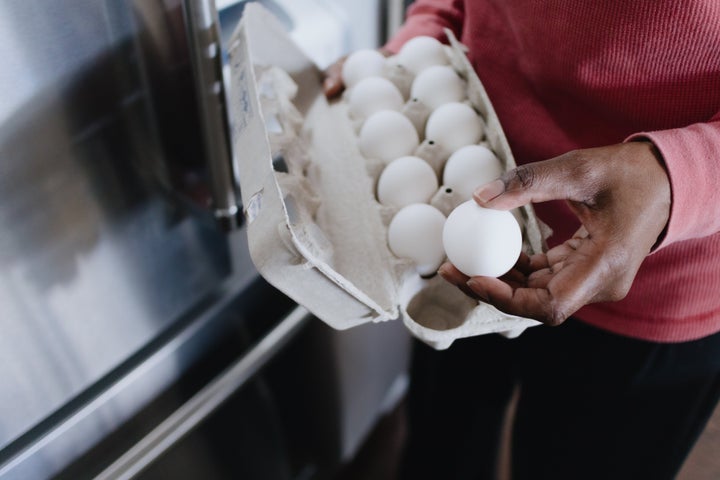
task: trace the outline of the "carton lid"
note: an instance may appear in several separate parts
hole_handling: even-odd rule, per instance
[[[386,268],[394,262],[381,232],[384,228],[380,214],[370,206],[373,186],[365,171],[364,162],[355,145],[354,133],[341,104],[329,105],[321,91],[322,73],[291,40],[280,23],[260,5],[249,4],[230,44],[231,85],[230,90],[231,133],[247,223],[251,257],[260,273],[272,284],[335,328],[346,328],[372,320],[387,320],[399,317],[397,283],[393,271]],[[276,123],[272,118],[265,118],[268,112],[277,111],[279,117],[292,116],[292,108],[298,109],[301,124],[280,125],[280,132],[274,135],[267,128]],[[282,98],[283,77],[284,71],[298,87],[293,99]],[[280,155],[288,166],[288,173],[276,172],[273,162]]]

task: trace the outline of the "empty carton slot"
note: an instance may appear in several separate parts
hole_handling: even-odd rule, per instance
[[[456,328],[461,326],[472,311],[477,305],[476,301],[468,297],[455,287],[439,277],[434,277],[425,288],[414,296],[409,303],[406,310],[409,316],[417,323],[424,327],[436,330],[447,330]]]

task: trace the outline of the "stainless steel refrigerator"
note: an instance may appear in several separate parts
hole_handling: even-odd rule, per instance
[[[227,134],[230,113],[225,110],[224,42],[241,16],[245,1],[163,0],[29,0],[0,2],[0,478],[240,478],[255,479],[326,478],[355,451],[380,414],[403,394],[408,338],[399,322],[334,332],[261,279],[249,260],[237,186],[236,162],[249,161],[231,150]],[[281,19],[301,46],[321,65],[354,48],[377,46],[398,18],[398,2],[338,0],[270,0],[261,2]]]

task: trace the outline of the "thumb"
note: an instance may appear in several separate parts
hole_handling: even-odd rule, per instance
[[[484,207],[503,210],[510,210],[524,205],[528,203],[536,203],[554,200],[567,200],[582,201],[586,194],[587,188],[583,188],[592,182],[584,172],[589,172],[583,159],[571,152],[567,154],[547,160],[522,165],[505,173],[497,179],[479,187],[474,191],[473,198],[480,205]]]

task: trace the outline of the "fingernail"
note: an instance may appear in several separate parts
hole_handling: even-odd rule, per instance
[[[442,276],[446,274],[447,274],[447,269],[448,269],[447,265],[443,263],[438,269],[437,273]]]
[[[502,180],[498,179],[477,188],[474,192],[474,198],[483,203],[486,203],[503,193],[505,190],[505,186]]]

